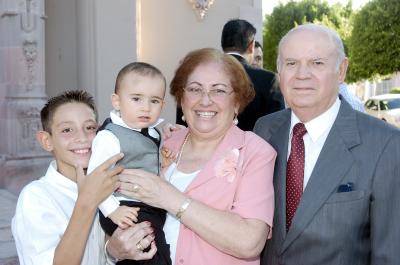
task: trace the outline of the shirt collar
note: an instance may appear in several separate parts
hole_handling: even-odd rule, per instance
[[[328,129],[332,126],[336,118],[339,111],[340,105],[341,104],[339,98],[337,97],[333,105],[326,111],[317,117],[306,123],[305,122],[305,126],[310,137],[313,142],[316,142],[321,135]],[[291,115],[291,122],[290,133],[292,136],[292,130],[296,123],[301,122],[292,110]]]
[[[132,128],[127,125],[122,119],[120,115],[119,111],[113,110],[110,113],[110,117],[112,122],[117,125],[133,130],[141,132],[141,128]],[[160,118],[153,124],[148,127],[150,129],[152,129],[162,123],[165,120]]]
[[[245,57],[241,54],[237,52],[227,52],[227,54],[231,55],[235,55],[240,57],[246,60],[247,61]]]
[[[64,190],[65,195],[66,193],[70,197],[76,199],[77,194],[78,190],[77,183],[68,178],[60,173],[57,169],[57,165],[55,160],[53,160],[50,164],[44,178],[47,181],[52,185],[55,186],[60,189]]]

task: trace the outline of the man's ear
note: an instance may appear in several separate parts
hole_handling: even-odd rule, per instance
[[[53,146],[51,137],[50,133],[47,132],[43,130],[41,130],[36,133],[36,138],[39,143],[43,149],[49,152],[52,152],[53,150]]]
[[[120,110],[120,99],[119,95],[115,94],[114,92],[111,96],[111,102],[114,109],[118,111]]]
[[[255,40],[253,40],[248,46],[246,52],[248,54],[254,55],[252,54],[254,54],[255,44]]]
[[[339,71],[339,83],[341,83],[345,81],[348,65],[348,58],[346,58],[348,57],[344,58],[342,62],[340,63],[338,71]]]

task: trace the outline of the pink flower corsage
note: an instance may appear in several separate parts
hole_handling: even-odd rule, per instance
[[[216,162],[215,169],[215,173],[217,178],[224,178],[230,183],[234,181],[236,175],[239,156],[239,151],[238,149],[234,149],[229,152],[226,155]]]

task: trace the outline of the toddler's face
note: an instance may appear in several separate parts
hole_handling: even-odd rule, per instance
[[[122,120],[130,127],[138,129],[148,127],[153,124],[158,120],[161,113],[164,102],[165,90],[165,84],[163,79],[158,76],[143,76],[133,73],[129,73],[121,80],[118,94],[114,94],[112,99],[113,107],[120,112]]]

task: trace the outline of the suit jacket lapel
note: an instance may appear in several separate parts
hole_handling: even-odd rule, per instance
[[[279,155],[278,155],[275,166],[274,182],[275,192],[275,224],[286,224],[286,184],[286,171],[287,161],[288,143],[287,139],[289,135],[290,125],[290,114],[288,118],[284,123],[277,131],[275,135],[277,139],[272,141],[276,143],[274,147]],[[277,234],[279,234],[279,241],[282,242],[286,236],[286,225],[277,225],[273,228],[277,230]]]
[[[269,119],[266,127],[260,127],[257,133],[270,143],[277,152],[278,155],[275,163],[274,174],[274,179],[275,207],[273,227],[274,233],[274,241],[282,243],[286,235],[286,228],[284,224],[286,223],[286,202],[285,188],[286,182],[286,167],[287,159],[289,128],[290,130],[291,112],[289,108],[273,115],[277,115],[273,119]]]
[[[355,161],[349,149],[360,143],[359,131],[356,125],[357,124],[355,112],[351,108],[346,102],[342,101],[340,110],[323,147],[306,188],[301,199],[300,203],[293,220],[292,225],[281,248],[281,253],[297,238],[312,220],[317,212],[323,205],[330,195],[335,191],[344,175]],[[286,172],[282,175],[285,176]]]

